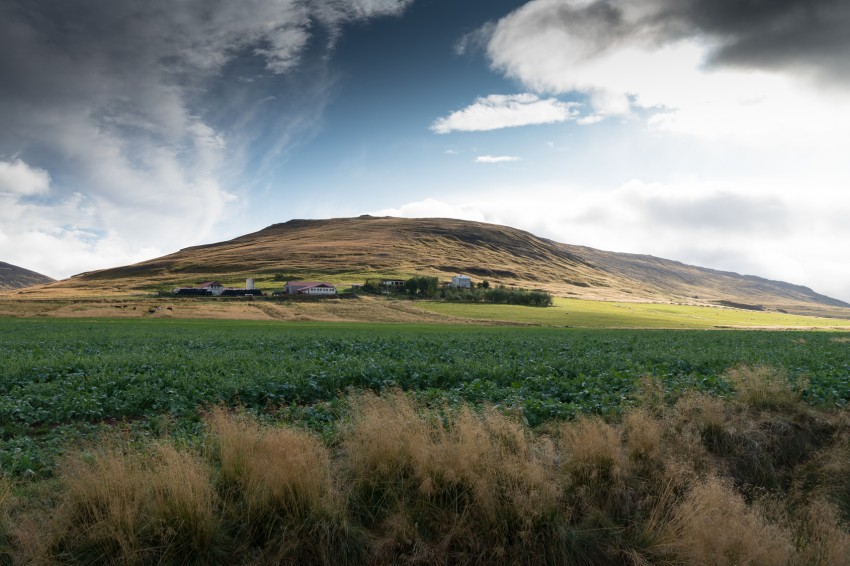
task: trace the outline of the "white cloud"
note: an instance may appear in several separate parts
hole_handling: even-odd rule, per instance
[[[573,119],[577,114],[576,103],[559,101],[555,98],[541,99],[534,94],[524,93],[515,95],[493,95],[479,98],[471,105],[436,120],[429,128],[436,133],[444,134],[456,131],[486,131],[512,127],[558,123]]]
[[[0,160],[0,194],[29,196],[44,194],[48,192],[50,184],[50,175],[42,169],[32,167],[19,159],[9,162]]]
[[[474,163],[485,163],[492,164],[499,163],[514,162],[521,161],[523,158],[516,156],[499,156],[483,155],[475,158]]]
[[[626,115],[637,109],[650,110],[649,126],[656,130],[757,143],[793,143],[802,146],[827,140],[825,145],[838,142],[850,125],[850,101],[847,97],[813,85],[785,68],[758,71],[752,67],[708,65],[725,36],[694,33],[688,35],[667,29],[674,26],[662,17],[671,2],[643,2],[624,0],[607,3],[583,0],[533,0],[499,21],[489,38],[488,51],[493,67],[537,92],[562,93],[580,92],[589,96],[593,114],[580,120],[585,124],[607,115]],[[607,11],[616,11],[616,17],[602,18]]]
[[[483,222],[493,222],[476,203],[467,204],[457,203],[451,203],[431,198],[421,200],[402,204],[398,207],[385,209],[368,213],[374,216],[392,216],[408,218],[455,218]]]
[[[576,122],[579,125],[591,125],[600,122],[605,119],[605,115],[595,114],[591,114],[577,119]]]

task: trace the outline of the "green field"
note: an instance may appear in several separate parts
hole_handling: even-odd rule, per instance
[[[775,312],[742,310],[728,308],[646,303],[628,303],[556,298],[554,307],[544,308],[520,306],[440,302],[426,302],[418,303],[422,308],[441,314],[463,318],[582,328],[689,328],[742,327],[746,328],[777,327],[781,328],[840,327],[850,327],[850,320],[792,315]]]
[[[240,405],[260,415],[299,423],[325,433],[345,411],[345,397],[351,391],[403,388],[430,402],[490,403],[521,412],[531,426],[552,419],[567,419],[582,413],[611,414],[632,401],[638,379],[646,375],[661,377],[671,398],[688,387],[723,393],[731,389],[721,374],[735,364],[767,364],[785,369],[792,380],[802,376],[809,380],[803,398],[816,404],[844,406],[850,398],[850,334],[815,332],[617,330],[399,325],[393,324],[290,324],[246,322],[149,320],[144,321],[1,319],[0,324],[0,427],[0,465],[3,473],[49,475],[55,458],[69,442],[89,437],[105,426],[124,428],[131,434],[156,435],[165,432],[191,437],[199,430],[199,410],[212,404]]]

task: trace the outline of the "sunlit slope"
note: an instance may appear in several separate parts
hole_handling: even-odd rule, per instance
[[[725,301],[803,312],[837,309],[831,315],[840,316],[847,305],[801,286],[692,266],[650,256],[615,253],[559,243],[510,227],[450,219],[412,219],[363,217],[323,220],[296,220],[270,226],[257,232],[219,243],[187,248],[167,256],[129,266],[88,273],[47,286],[45,292],[103,293],[161,289],[215,278],[226,284],[237,284],[246,277],[254,277],[260,286],[275,287],[274,274],[287,278],[326,279],[341,284],[361,282],[365,276],[402,277],[418,274],[439,276],[444,281],[457,272],[494,283],[546,289],[558,295],[592,299],[679,302],[710,304]]]
[[[554,307],[546,308],[505,305],[493,305],[443,302],[422,302],[419,307],[442,315],[467,319],[516,322],[549,326],[566,326],[578,328],[687,328],[691,329],[727,327],[732,328],[850,328],[850,319],[841,319],[703,306],[593,301],[558,298]]]

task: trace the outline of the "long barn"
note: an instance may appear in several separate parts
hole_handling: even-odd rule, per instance
[[[335,295],[337,291],[335,286],[329,283],[323,282],[316,282],[294,281],[292,282],[287,282],[284,289],[287,294],[325,295]]]

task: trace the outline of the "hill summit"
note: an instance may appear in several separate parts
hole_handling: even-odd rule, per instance
[[[813,309],[850,307],[847,303],[817,293],[807,287],[751,276],[699,267],[651,256],[610,252],[555,242],[512,227],[452,219],[430,218],[413,219],[365,216],[323,220],[291,220],[224,242],[186,248],[169,255],[128,266],[86,273],[49,286],[59,289],[153,290],[209,279],[234,281],[253,276],[259,284],[271,285],[275,279],[326,279],[343,284],[360,282],[367,277],[408,277],[416,274],[437,276],[444,280],[460,272],[479,280],[488,279],[490,283],[547,289],[558,295],[597,299],[672,302],[783,309],[800,313]]]

